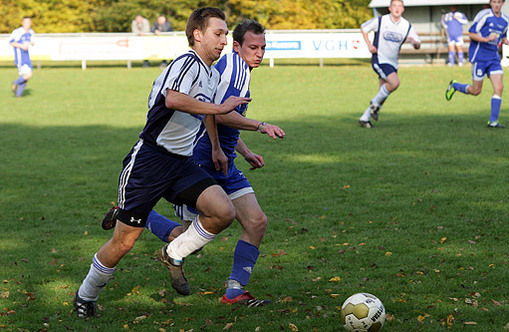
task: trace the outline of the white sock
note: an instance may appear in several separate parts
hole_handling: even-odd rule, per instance
[[[378,106],[382,104],[389,95],[390,93],[386,88],[386,84],[383,84],[376,95],[371,101],[374,105]]]
[[[100,292],[104,287],[112,275],[116,268],[109,268],[104,266],[98,259],[96,253],[94,257],[88,274],[84,280],[78,291],[78,296],[84,300],[89,301],[96,301],[98,297]]]
[[[168,255],[172,258],[176,260],[181,260],[189,255],[196,250],[201,248],[214,239],[216,235],[205,230],[200,221],[198,216],[192,223],[186,231],[181,234],[174,240],[168,245],[167,250]]]
[[[366,122],[370,121],[371,115],[371,111],[369,107],[368,107],[361,117],[360,120],[361,121]]]

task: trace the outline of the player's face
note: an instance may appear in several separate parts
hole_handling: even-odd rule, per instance
[[[503,0],[491,0],[490,3],[490,5],[494,13],[498,15],[499,14],[500,14],[502,6],[504,2]]]
[[[389,10],[392,16],[395,18],[399,19],[402,15],[405,9],[402,1],[392,1],[391,6],[390,4]]]
[[[25,30],[29,30],[31,27],[32,22],[30,18],[24,18],[22,21],[22,26]]]
[[[208,26],[204,32],[198,30],[194,30],[198,35],[201,46],[203,50],[203,54],[205,58],[202,59],[210,65],[220,57],[220,56],[224,47],[227,43],[226,37],[228,33],[226,22],[218,18],[213,17],[209,19]]]
[[[255,34],[251,31],[247,31],[244,35],[244,40],[242,46],[237,42],[234,42],[233,47],[234,49],[250,68],[255,68],[259,67],[263,59],[264,54],[266,46],[265,35],[264,33],[259,34]]]

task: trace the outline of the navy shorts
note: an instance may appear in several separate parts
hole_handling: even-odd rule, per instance
[[[376,61],[372,61],[372,67],[374,71],[378,74],[379,78],[384,79],[384,80],[392,73],[397,73],[397,69],[395,69],[392,65],[386,64],[381,64]]]
[[[140,139],[123,161],[123,169],[120,175],[119,181],[118,200],[120,209],[118,219],[124,223],[136,227],[144,227],[149,213],[158,201],[163,198],[175,204],[185,204],[194,207],[199,196],[208,187],[217,184],[215,180],[197,165],[192,158],[173,154],[160,147],[155,146]]]

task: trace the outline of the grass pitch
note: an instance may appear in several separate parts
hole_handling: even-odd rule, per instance
[[[378,88],[377,79],[367,62],[329,63],[321,69],[315,64],[265,66],[252,72],[252,101],[247,116],[280,125],[288,136],[279,142],[251,131],[241,135],[251,149],[265,158],[266,167],[252,172],[240,158],[236,163],[245,171],[270,222],[261,249],[261,254],[247,289],[255,295],[275,301],[270,307],[253,309],[219,304],[240,230],[237,223],[222,233],[197,256],[190,257],[185,264],[193,295],[186,297],[177,296],[170,286],[168,272],[155,258],[162,241],[145,231],[132,252],[120,262],[116,273],[99,298],[99,317],[86,321],[76,318],[72,303],[73,295],[87,272],[93,255],[112,234],[100,228],[100,221],[116,197],[117,182],[122,160],[136,140],[145,122],[147,96],[160,68],[89,67],[85,72],[76,67],[55,67],[36,70],[25,97],[16,100],[9,91],[10,82],[17,77],[14,67],[0,66],[5,88],[0,90],[0,158],[0,281],[0,327],[5,330],[172,331],[206,330],[259,331],[341,331],[339,307],[348,296],[358,292],[371,292],[382,300],[389,315],[384,331],[438,331],[442,330],[501,331],[509,321],[509,281],[508,206],[509,130],[486,129],[492,88],[488,80],[480,97],[457,94],[447,103],[443,94],[451,78],[467,83],[470,79],[469,68],[427,67],[400,67],[401,87],[386,101],[373,130],[360,129],[356,122]],[[503,101],[500,122],[509,126],[509,109]],[[157,207],[158,212],[172,217],[170,206],[162,201]]]

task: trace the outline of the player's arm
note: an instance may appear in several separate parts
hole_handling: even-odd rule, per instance
[[[407,39],[407,41],[411,43],[413,45],[414,49],[420,49],[421,44],[421,40],[413,27],[413,25],[410,29]]]
[[[252,98],[244,98],[232,96],[228,98],[225,102],[219,105],[200,101],[188,95],[171,89],[167,89],[165,101],[165,106],[168,108],[192,114],[202,114],[206,115],[225,114],[230,112],[240,105],[249,103]]]
[[[212,151],[212,159],[215,166],[216,171],[222,170],[225,176],[227,175],[228,165],[228,159],[220,147],[220,144],[217,132],[215,117],[214,115],[207,115],[204,119],[204,124],[211,143]]]
[[[370,20],[365,22],[361,25],[361,29],[360,29],[363,36],[363,38],[367,46],[370,53],[374,54],[377,52],[377,48],[372,44],[369,38],[369,33],[370,31],[374,31],[376,30],[378,25],[377,24],[379,18],[374,18]]]
[[[10,43],[10,45],[16,48],[19,48],[25,51],[27,51],[29,47],[29,44],[24,44],[13,41],[13,42]]]
[[[280,138],[284,138],[285,132],[280,128],[278,126],[252,119],[246,118],[237,112],[232,112],[225,115],[218,115],[216,118],[217,123],[232,128],[240,130],[258,131],[263,134],[266,134],[274,139]]]
[[[470,39],[478,42],[482,42],[487,43],[492,41],[496,39],[497,38],[495,34],[491,34],[487,37],[483,37],[482,35],[475,32],[469,32],[469,35]]]
[[[235,150],[244,157],[244,158],[251,166],[250,170],[252,170],[263,167],[264,165],[263,157],[252,152],[243,141],[239,136]]]

